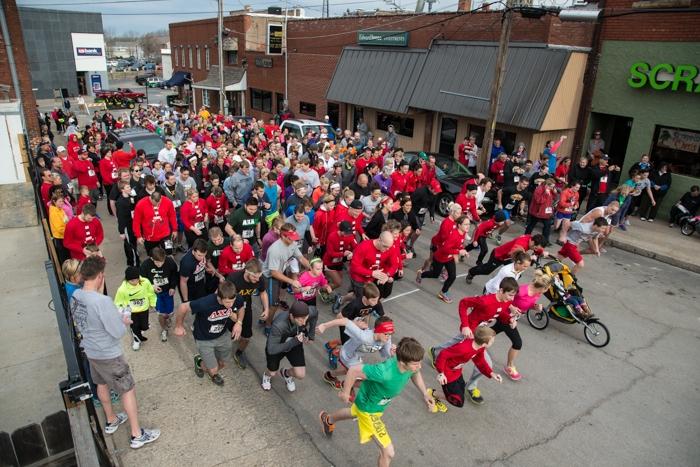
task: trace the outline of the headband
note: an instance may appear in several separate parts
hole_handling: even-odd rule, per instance
[[[393,334],[394,332],[394,325],[393,321],[384,321],[375,326],[374,331],[375,333],[384,334]]]

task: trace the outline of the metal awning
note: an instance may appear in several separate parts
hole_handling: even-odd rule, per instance
[[[489,101],[498,47],[493,43],[436,42],[429,52],[421,74],[409,103],[412,108],[430,110],[479,119],[486,119],[489,111]],[[498,123],[524,128],[540,129],[567,64],[571,50],[559,48],[549,48],[544,44],[510,44],[508,51],[506,69],[497,118]]]
[[[335,70],[326,95],[327,100],[366,106],[393,112],[407,113],[410,98],[420,74],[427,51],[422,49],[390,50],[366,47],[345,47]]]
[[[246,91],[247,87],[246,78],[246,72],[244,68],[231,66],[224,66],[224,83],[225,91]],[[207,76],[204,80],[193,83],[193,88],[218,91],[220,86],[219,71],[218,65],[212,65]]]
[[[169,87],[183,86],[191,81],[191,73],[182,71],[176,71],[171,77],[171,78],[165,81],[164,84]]]

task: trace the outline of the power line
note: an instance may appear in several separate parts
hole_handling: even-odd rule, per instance
[[[110,1],[84,2],[73,2],[69,4],[70,6],[79,5],[91,5],[114,4],[139,3],[160,2],[164,2],[172,0],[112,0]],[[45,3],[23,4],[18,6],[24,7],[47,6],[66,6],[66,2],[62,3]]]

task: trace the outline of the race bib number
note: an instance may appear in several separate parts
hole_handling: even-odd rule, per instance
[[[203,268],[202,270],[196,273],[194,277],[194,281],[197,282],[204,280],[205,276],[205,271]]]
[[[161,287],[168,284],[169,282],[167,278],[163,277],[154,277],[153,284],[155,286]]]
[[[221,224],[223,221],[223,216],[219,216],[215,215],[214,218],[214,223],[217,224]]]
[[[338,263],[342,262],[342,259],[344,258],[336,257],[332,259],[332,263]]]
[[[144,299],[142,298],[140,299],[134,299],[130,300],[130,305],[131,303],[132,308],[142,307],[144,304]]]
[[[302,297],[305,298],[311,298],[315,296],[317,291],[317,287],[313,287],[308,290],[304,292],[303,290],[302,293]]]
[[[215,325],[211,325],[209,329],[209,333],[214,334],[218,334],[222,332],[224,330],[225,324],[213,324]]]
[[[514,204],[510,203],[506,204],[505,208],[506,210],[510,210],[514,208]]]
[[[513,181],[516,183],[518,183],[520,179],[520,177],[516,175],[516,176],[513,177]]]
[[[608,177],[606,176],[604,176],[600,178],[600,183],[607,183],[608,179]]]
[[[173,200],[173,205],[175,208],[179,208],[181,205],[181,201],[176,199],[177,200]]]
[[[195,223],[195,228],[200,229],[198,230],[203,230],[205,227],[203,222],[199,222]]]
[[[90,177],[94,177],[95,175],[95,171],[91,169],[88,170],[88,174]]]
[[[165,239],[164,244],[165,249],[171,249],[173,248],[173,244],[172,240],[166,240]]]
[[[496,325],[496,318],[493,318],[486,321],[483,321],[477,326],[482,327],[492,327],[495,323]]]
[[[390,398],[385,398],[387,397],[383,398],[378,402],[378,405],[382,406],[386,405],[390,403],[392,399]]]
[[[116,180],[118,177],[118,173],[116,169],[114,170],[112,170],[111,175],[112,180]]]
[[[242,232],[242,236],[244,239],[248,239],[253,237],[254,235],[254,231],[250,230],[245,230]]]
[[[552,207],[550,206],[551,207],[546,207],[545,209],[545,213],[547,214],[551,214],[553,211]]]
[[[135,197],[137,194],[135,190],[135,189],[132,188],[130,194],[130,196]]]

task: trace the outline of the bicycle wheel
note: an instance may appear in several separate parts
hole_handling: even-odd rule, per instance
[[[549,318],[548,314],[546,310],[540,311],[533,309],[529,309],[527,312],[527,319],[530,325],[534,328],[538,330],[543,330],[548,326],[549,322]]]
[[[598,321],[589,321],[584,329],[584,335],[587,341],[593,346],[597,348],[601,348],[605,346],[609,343],[610,339],[610,335],[608,330],[605,325]]]

